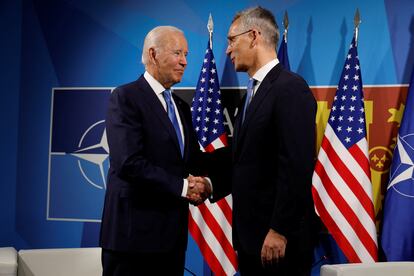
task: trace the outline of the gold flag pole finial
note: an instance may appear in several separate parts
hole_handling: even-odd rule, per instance
[[[214,26],[214,25],[211,13],[210,12],[207,26],[207,28],[209,32],[209,37],[210,47],[212,50],[212,37]]]
[[[285,43],[287,43],[287,35],[289,23],[288,15],[287,11],[285,11],[283,23],[284,27],[284,35],[283,35]]]
[[[358,43],[358,36],[359,26],[361,22],[359,10],[357,7],[356,12],[354,18],[355,34],[355,42],[356,46],[355,44],[356,47]]]

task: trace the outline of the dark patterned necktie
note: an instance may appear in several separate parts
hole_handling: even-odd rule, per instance
[[[247,94],[244,106],[243,112],[242,123],[244,122],[245,117],[247,110],[248,107],[252,99],[253,94],[253,90],[256,80],[252,78],[250,78],[247,87]]]

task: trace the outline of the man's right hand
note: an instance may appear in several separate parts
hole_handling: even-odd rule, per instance
[[[191,176],[191,175],[187,178],[188,182],[188,186],[186,198],[194,205],[198,205],[204,202],[205,199],[210,196],[211,192],[211,189],[210,184],[207,179],[203,177],[199,177]]]

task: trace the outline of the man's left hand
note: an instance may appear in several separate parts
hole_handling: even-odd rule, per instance
[[[278,233],[272,229],[271,228],[265,238],[262,248],[261,253],[261,257],[262,265],[264,266],[279,262],[279,260],[285,256],[285,252],[287,243],[287,239],[282,235]]]

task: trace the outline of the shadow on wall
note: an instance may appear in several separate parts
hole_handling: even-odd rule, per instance
[[[330,83],[333,84],[337,84],[340,77],[341,71],[343,69],[343,65],[347,49],[346,46],[348,42],[346,40],[347,31],[347,26],[345,18],[344,18],[341,25],[340,29],[341,39],[339,45],[340,46],[338,52],[334,67],[333,68]]]
[[[403,75],[403,79],[406,79],[410,81],[410,79],[411,75],[414,70],[414,25],[414,16],[412,16],[409,28],[411,35],[410,43],[407,58],[407,63],[406,63]]]
[[[241,84],[239,84],[239,80],[233,64],[230,57],[228,56],[226,56],[223,72],[222,73],[220,86],[222,87],[227,86],[237,87]]]
[[[313,66],[311,54],[312,37],[313,27],[313,22],[312,17],[310,17],[307,30],[306,46],[301,60],[298,67],[297,72],[298,74],[302,76],[306,76],[306,80],[309,85],[312,85],[316,83],[315,76],[314,68]]]

